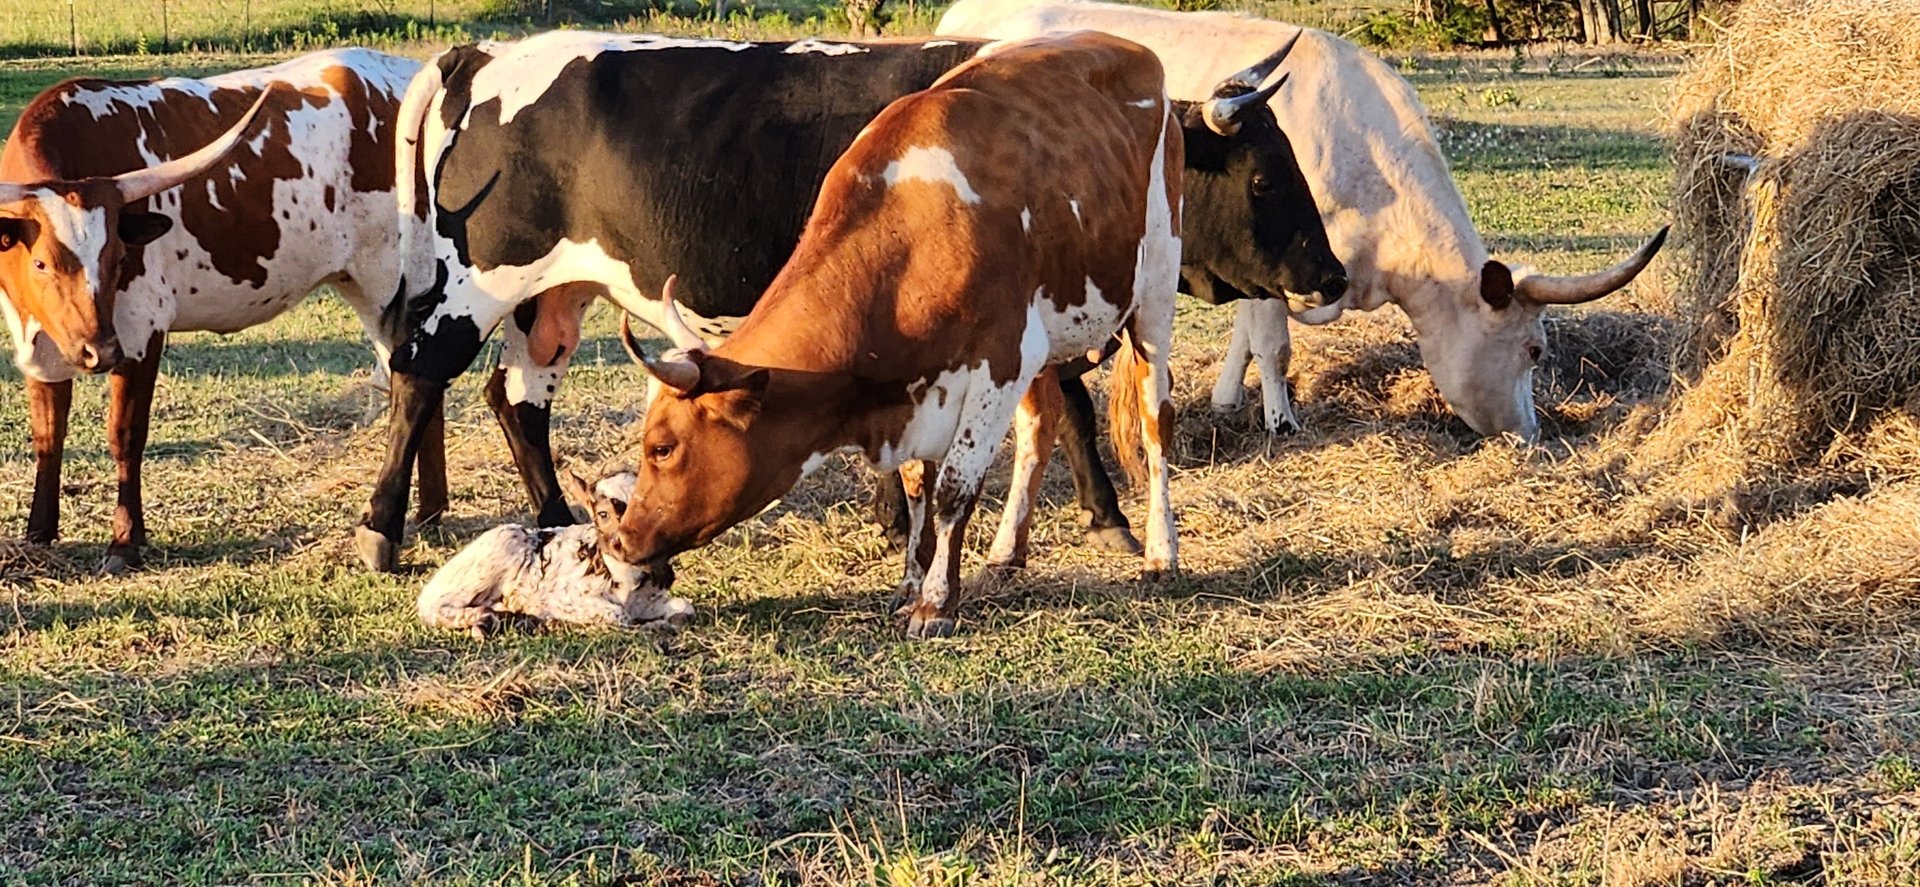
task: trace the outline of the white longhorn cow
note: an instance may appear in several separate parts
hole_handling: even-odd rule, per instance
[[[1487,435],[1511,433],[1532,441],[1538,434],[1531,373],[1546,353],[1543,306],[1593,301],[1626,285],[1646,266],[1666,238],[1664,228],[1625,261],[1598,273],[1569,277],[1542,275],[1493,260],[1473,224],[1414,89],[1377,57],[1342,39],[1320,31],[1229,13],[1184,13],[1107,3],[1048,0],[958,0],[938,24],[937,33],[1012,40],[1057,31],[1098,29],[1154,49],[1165,67],[1169,94],[1176,99],[1204,99],[1212,85],[1305,30],[1286,66],[1292,79],[1269,103],[1289,135],[1320,207],[1333,250],[1346,266],[1351,286],[1335,305],[1290,314],[1306,324],[1328,323],[1348,308],[1373,310],[1390,301],[1403,308],[1416,330],[1423,359],[1446,401],[1474,431]],[[1289,304],[1279,300],[1241,300],[1231,344],[1212,396],[1216,408],[1237,408],[1250,352],[1260,368],[1268,430],[1297,429],[1286,386]]]

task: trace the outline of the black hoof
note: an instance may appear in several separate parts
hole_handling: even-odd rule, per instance
[[[1127,527],[1108,527],[1088,530],[1085,534],[1086,544],[1094,548],[1126,554],[1140,554],[1144,548]]]

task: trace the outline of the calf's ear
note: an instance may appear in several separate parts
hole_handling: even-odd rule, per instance
[[[721,420],[743,431],[760,410],[770,379],[769,371],[764,368],[746,368],[733,365],[724,379],[715,379],[713,387],[703,390],[699,403]]]
[[[594,495],[589,485],[573,470],[570,469],[561,473],[559,477],[563,494],[572,504],[586,511],[590,518],[594,510]]]

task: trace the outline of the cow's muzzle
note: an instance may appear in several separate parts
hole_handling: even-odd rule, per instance
[[[73,362],[82,369],[90,373],[97,374],[112,370],[123,361],[123,353],[117,339],[109,338],[101,341],[84,343],[80,348]]]

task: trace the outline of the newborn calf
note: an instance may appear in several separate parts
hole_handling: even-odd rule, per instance
[[[635,474],[629,471],[606,476],[591,487],[570,471],[562,480],[569,497],[586,506],[593,523],[549,529],[504,525],[484,533],[446,563],[422,591],[416,605],[420,619],[429,625],[470,631],[481,638],[500,618],[521,615],[536,621],[628,627],[652,623],[680,624],[693,612],[688,600],[666,595],[674,577],[668,563],[652,567],[630,565],[603,552],[597,542],[598,527],[616,528],[634,488]]]

